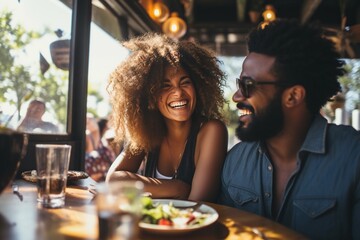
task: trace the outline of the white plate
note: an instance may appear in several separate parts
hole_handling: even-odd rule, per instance
[[[217,220],[219,216],[215,209],[203,203],[196,211],[210,214],[208,218],[201,224],[194,225],[181,227],[177,226],[166,226],[146,223],[140,222],[140,228],[149,232],[158,233],[164,233],[168,234],[179,233],[184,233],[192,231],[203,228],[213,223]],[[174,207],[188,207],[195,206],[196,202],[181,200],[167,199],[153,199],[153,204],[168,204],[172,202]]]

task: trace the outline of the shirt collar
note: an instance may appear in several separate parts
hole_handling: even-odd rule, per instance
[[[314,119],[309,129],[304,142],[302,146],[300,151],[305,151],[323,154],[324,152],[325,154],[325,144],[327,128],[327,120],[319,114],[314,118]]]
[[[327,128],[327,120],[323,117],[320,115],[316,115],[309,129],[304,142],[299,152],[304,151],[312,152],[317,153],[321,153],[319,154],[325,153],[325,143]],[[263,142],[259,142],[257,147],[258,147],[259,154],[260,153],[264,153],[266,150],[265,145]]]

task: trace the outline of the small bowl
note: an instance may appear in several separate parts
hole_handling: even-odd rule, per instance
[[[0,127],[0,195],[6,187],[11,183],[19,167],[21,161],[25,156],[27,148],[28,140],[28,135],[24,133],[19,132],[6,128]]]

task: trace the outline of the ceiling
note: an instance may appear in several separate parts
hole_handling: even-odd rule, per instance
[[[164,3],[168,5],[171,11],[178,11],[187,20],[188,26],[187,38],[193,38],[202,44],[206,45],[216,50],[219,54],[224,55],[237,56],[246,54],[246,47],[245,43],[248,32],[263,20],[261,16],[257,21],[251,21],[249,11],[254,10],[261,14],[267,4],[271,4],[275,9],[277,18],[296,18],[303,22],[319,22],[325,27],[329,29],[329,35],[334,35],[334,37],[345,36],[345,27],[341,28],[341,16],[340,3],[345,3],[343,12],[347,19],[345,26],[356,26],[360,29],[360,0],[163,0]],[[353,52],[350,57],[344,50],[343,57],[360,58],[360,37],[357,35],[357,39],[349,41],[347,48],[351,46]],[[356,33],[360,36],[360,30]]]
[[[263,20],[261,14],[267,5],[273,5],[277,18],[297,19],[302,22],[319,22],[326,30],[326,36],[335,42],[342,57],[347,58],[360,58],[360,0],[140,0],[93,0],[95,21],[110,34],[116,38],[121,40],[150,31],[160,32],[162,27],[150,18],[147,7],[157,1],[161,1],[168,6],[170,12],[177,12],[187,23],[188,29],[186,35],[182,38],[194,39],[198,42],[215,50],[219,55],[228,56],[245,56],[247,52],[246,39],[249,31],[260,24]],[[121,31],[116,31],[117,24],[111,23],[101,16],[108,14],[95,2],[101,3],[117,17]],[[260,17],[254,21],[251,16],[256,12]],[[342,26],[342,13],[347,18]]]

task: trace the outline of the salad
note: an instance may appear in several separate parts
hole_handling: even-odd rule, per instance
[[[195,210],[195,212],[191,207],[184,209],[180,209],[175,207],[171,201],[167,204],[153,203],[152,199],[148,197],[144,197],[142,200],[143,204],[142,215],[142,222],[152,224],[165,226],[184,227],[203,224],[208,217],[209,217],[209,213],[203,213],[199,211]]]

